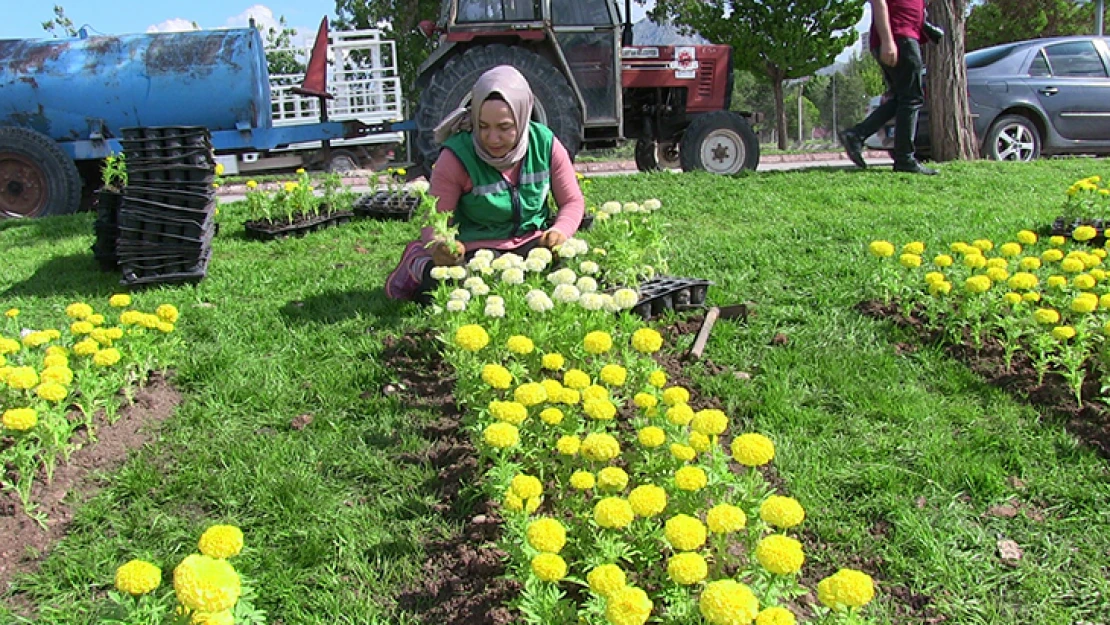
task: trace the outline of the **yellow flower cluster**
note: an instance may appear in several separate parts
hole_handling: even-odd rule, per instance
[[[571,369],[566,372],[563,377],[563,384],[570,389],[584,389],[590,386],[592,381],[588,374],[578,369]]]
[[[664,430],[655,426],[647,426],[639,430],[637,437],[640,444],[647,448],[655,448],[660,446],[666,442],[666,435]]]
[[[731,445],[731,451],[734,458],[740,463],[746,466],[761,466],[768,463],[774,458],[775,450],[773,442],[768,438],[760,434],[752,433],[746,433],[735,438]]]
[[[777,606],[773,606],[760,611],[755,620],[755,625],[796,625],[796,617],[790,610]]]
[[[566,576],[567,572],[567,565],[562,557],[554,553],[540,553],[531,560],[531,569],[536,576],[543,581],[548,582],[557,582]]]
[[[544,409],[539,415],[541,420],[548,425],[559,425],[563,420],[565,415],[560,409],[552,407]]]
[[[591,591],[602,597],[607,597],[626,586],[626,576],[622,569],[615,565],[611,564],[605,564],[593,568],[587,575],[587,582]]]
[[[503,366],[496,364],[485,364],[481,371],[481,380],[494,389],[508,389],[512,385],[513,377],[511,373]]]
[[[708,583],[699,598],[699,611],[706,620],[713,625],[743,625],[751,623],[757,616],[759,611],[759,602],[749,587],[739,582],[729,579],[724,579]]]
[[[881,240],[871,241],[868,248],[870,253],[875,256],[881,258],[891,257],[895,252],[894,245],[887,241]]]
[[[780,575],[792,575],[800,570],[805,558],[802,549],[801,543],[795,539],[779,534],[772,534],[763,538],[757,543],[756,552],[756,558],[764,568],[773,573]]]
[[[590,418],[601,421],[611,420],[615,418],[617,411],[616,407],[612,402],[607,399],[591,399],[583,402],[583,410]]]
[[[727,429],[728,425],[728,420],[723,411],[715,409],[704,409],[695,413],[690,425],[696,432],[709,436],[717,436],[724,433]]]
[[[519,355],[526,355],[532,353],[535,348],[533,341],[526,336],[520,335],[514,335],[507,340],[506,347],[512,353]]]
[[[513,447],[519,444],[520,440],[519,432],[517,427],[509,423],[503,422],[498,422],[488,425],[483,432],[483,438],[486,443],[494,447],[502,449]]]
[[[664,534],[668,542],[678,551],[692,551],[700,548],[705,542],[707,537],[706,528],[699,519],[683,514],[679,514],[669,519],[664,525]]]
[[[621,529],[628,526],[634,520],[634,513],[630,504],[627,500],[617,497],[608,497],[600,500],[594,507],[594,518],[598,525],[604,528],[615,529]]]
[[[523,474],[519,474],[512,479],[510,487],[513,493],[522,499],[528,499],[538,497],[542,494],[542,483],[536,477]]]
[[[565,545],[567,540],[565,527],[558,520],[551,518],[542,518],[534,521],[529,524],[526,531],[527,540],[534,549],[542,552],[559,553]]]
[[[663,512],[667,504],[667,495],[665,489],[654,485],[646,484],[635,487],[629,494],[628,499],[634,514],[639,517],[648,518],[656,516]]]
[[[13,408],[4,411],[0,419],[0,423],[7,429],[15,431],[26,431],[35,427],[38,422],[37,412],[31,408]]]
[[[698,583],[705,579],[708,574],[708,566],[703,556],[695,552],[684,552],[672,556],[668,561],[667,568],[668,576],[676,583],[682,585],[690,585]]]
[[[597,355],[607,352],[612,348],[613,341],[611,335],[606,332],[598,331],[593,331],[584,336],[583,345],[587,353]]]
[[[575,472],[571,475],[570,482],[571,486],[577,490],[586,490],[594,488],[596,482],[596,478],[591,472],[579,470]]]
[[[541,360],[541,366],[545,369],[553,371],[557,371],[563,367],[565,363],[565,359],[561,354],[555,353],[547,353],[549,354],[544,354]]]
[[[234,606],[241,593],[240,579],[233,567],[225,560],[212,558],[201,554],[193,554],[186,557],[177,567],[174,572],[174,587],[178,601],[185,607],[191,610],[207,613],[214,613],[228,610]]]
[[[526,407],[539,405],[548,399],[548,394],[543,385],[535,382],[528,382],[517,387],[514,392],[514,399],[520,404]]]
[[[683,387],[679,386],[671,387],[664,390],[662,395],[663,403],[669,406],[673,406],[681,404],[688,404],[690,397],[689,391]]]
[[[707,526],[710,531],[716,534],[725,534],[738,531],[746,527],[747,519],[746,515],[742,509],[734,505],[721,503],[715,506],[708,511],[706,521]]]
[[[556,449],[559,454],[567,456],[573,456],[577,454],[581,446],[581,439],[574,435],[564,435],[559,438],[556,443]]]
[[[607,462],[619,456],[621,452],[620,444],[612,435],[605,433],[589,433],[582,442],[581,450],[581,454],[589,460],[597,462]]]
[[[643,625],[648,620],[654,605],[642,589],[631,586],[624,586],[610,593],[607,599],[605,614],[607,620],[613,625]]]
[[[149,562],[137,559],[133,559],[117,568],[114,581],[116,589],[132,595],[141,595],[151,592],[161,584],[161,569]]]
[[[488,334],[485,329],[478,325],[474,324],[461,326],[456,332],[454,338],[455,345],[466,351],[472,352],[476,352],[488,345],[490,339]]]
[[[851,569],[841,569],[818,583],[818,598],[825,606],[838,611],[850,608],[859,608],[870,602],[874,596],[874,585],[870,576],[862,572]]]
[[[238,527],[231,525],[214,525],[206,530],[199,539],[198,544],[199,551],[206,556],[218,559],[226,559],[239,554],[244,546],[243,532]]]
[[[760,518],[768,524],[781,529],[788,529],[801,524],[805,517],[805,511],[799,502],[794,498],[776,495],[772,495],[763,502],[760,508]]]
[[[603,367],[599,374],[599,379],[605,383],[614,386],[621,386],[626,383],[628,372],[625,368],[615,364],[608,364]]]
[[[708,476],[703,468],[695,466],[685,466],[675,471],[675,483],[678,488],[685,491],[696,491],[705,487],[708,482]]]
[[[520,425],[528,416],[527,409],[524,405],[518,402],[509,402],[496,400],[492,400],[489,404],[489,409],[490,413],[495,419],[509,423],[513,425]]]
[[[597,474],[597,479],[598,487],[602,490],[610,492],[617,492],[621,491],[627,486],[629,479],[628,474],[619,467],[612,466],[601,469]]]
[[[662,336],[656,330],[648,328],[641,328],[633,333],[631,340],[631,344],[634,350],[643,353],[653,353],[661,349],[663,342]]]
[[[106,367],[114,365],[120,361],[121,355],[117,349],[113,348],[107,348],[99,350],[93,354],[93,362],[99,366]]]

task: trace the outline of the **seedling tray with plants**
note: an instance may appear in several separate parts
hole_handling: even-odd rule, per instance
[[[707,280],[664,276],[657,276],[642,283],[639,288],[640,298],[632,310],[633,314],[648,319],[664,314],[668,311],[674,311],[704,306],[708,288],[713,283]]]
[[[299,236],[350,221],[352,213],[348,211],[339,211],[334,213],[323,213],[318,215],[296,220],[292,223],[287,223],[268,221],[249,221],[244,223],[245,235],[248,239],[267,241],[293,236]]]
[[[379,191],[372,194],[366,194],[359,198],[354,207],[355,215],[384,220],[396,220],[407,221],[411,220],[414,212],[420,201],[419,193]]]

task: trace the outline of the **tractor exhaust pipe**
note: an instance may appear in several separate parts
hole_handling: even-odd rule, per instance
[[[629,46],[633,45],[633,34],[631,18],[631,0],[625,0],[624,22],[621,41],[622,46]]]

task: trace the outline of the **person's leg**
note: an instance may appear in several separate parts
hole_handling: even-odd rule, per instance
[[[847,128],[839,133],[840,140],[847,154],[854,164],[862,168],[866,167],[862,152],[866,138],[878,131],[896,115],[896,104],[894,98],[885,100],[862,121],[854,127]],[[890,92],[894,81],[894,70],[885,66],[880,63],[884,80]]]
[[[919,42],[911,38],[900,38],[898,42],[899,62],[894,71],[893,101],[896,105],[894,158],[896,170],[926,173],[935,173],[920,166],[915,156],[915,146],[916,128],[919,112],[924,102],[924,92],[922,78],[923,64]]]

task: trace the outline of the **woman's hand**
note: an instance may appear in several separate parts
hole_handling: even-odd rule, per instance
[[[541,237],[539,243],[542,246],[549,249],[553,249],[565,243],[568,237],[558,230],[551,229],[546,231]]]
[[[454,266],[460,264],[465,252],[465,247],[458,241],[454,242],[455,248],[454,252],[446,242],[438,241],[432,247],[431,254],[434,265],[439,266]]]

